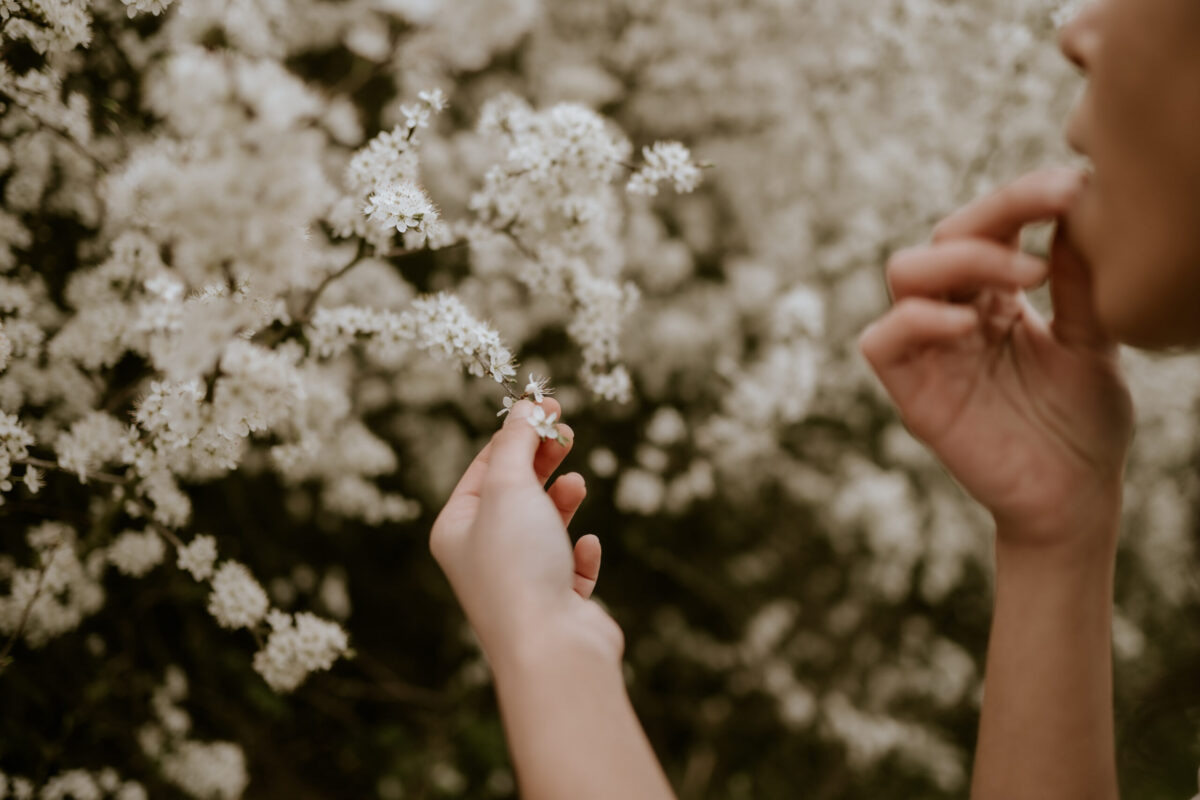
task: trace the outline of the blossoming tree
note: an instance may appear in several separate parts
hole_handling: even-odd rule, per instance
[[[0,0],[0,708],[0,797],[511,796],[513,789],[483,664],[427,554],[428,523],[470,454],[515,398],[557,391],[591,477],[593,500],[579,518],[603,531],[614,568],[600,586],[627,634],[630,687],[682,797],[866,796],[872,793],[954,797],[963,788],[979,683],[987,550],[984,520],[905,433],[853,350],[854,334],[886,304],[881,263],[954,205],[1022,168],[1065,155],[1054,142],[1076,83],[1052,49],[1052,2],[604,0]],[[1194,360],[1129,357],[1144,420],[1130,475],[1130,575],[1119,591],[1116,642],[1132,709],[1200,658],[1165,635],[1199,600],[1192,575],[1195,414],[1200,387]],[[1181,742],[1177,728],[1162,728],[1154,740]]]

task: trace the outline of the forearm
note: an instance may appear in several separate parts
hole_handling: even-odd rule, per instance
[[[630,703],[618,660],[602,655],[574,637],[548,635],[535,642],[523,644],[519,652],[506,656],[496,666],[496,682],[501,711],[523,798],[527,800],[610,800],[617,797],[630,800],[667,800],[675,797]]]
[[[1063,800],[1112,800],[1118,796],[1113,733],[1111,627],[1116,516],[1092,533],[1105,544],[1083,554],[1064,554],[998,544],[995,610],[988,652],[983,705],[971,794],[973,800],[1032,800],[1036,798]]]

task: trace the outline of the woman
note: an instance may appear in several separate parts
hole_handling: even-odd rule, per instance
[[[1030,174],[962,209],[937,225],[930,244],[897,253],[886,268],[894,306],[860,336],[860,347],[914,433],[996,519],[996,596],[971,797],[1103,800],[1117,797],[1112,715],[1111,608],[1125,459],[1132,432],[1132,404],[1117,361],[1117,344],[1159,348],[1200,344],[1200,19],[1198,0],[1097,0],[1062,31],[1061,49],[1089,78],[1089,87],[1067,126],[1069,142],[1095,164],[1091,174],[1057,168]],[[512,755],[525,798],[667,798],[673,795],[627,699],[620,670],[621,630],[588,597],[598,575],[600,552],[596,537],[581,538],[572,554],[564,529],[586,492],[579,474],[562,475],[546,492],[541,488],[568,450],[540,439],[524,420],[533,408],[523,400],[466,473],[434,526],[431,543],[492,663]],[[1049,220],[1060,222],[1048,261],[1020,253],[1017,240],[1024,225]],[[1053,320],[1044,320],[1023,293],[1049,280]]]

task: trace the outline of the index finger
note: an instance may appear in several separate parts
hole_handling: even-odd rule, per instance
[[[985,238],[1013,245],[1024,226],[1034,223],[1054,219],[1065,214],[1085,184],[1087,176],[1084,171],[1072,168],[1055,167],[1028,173],[1003,187],[970,203],[941,221],[934,229],[932,238],[935,243],[967,237]]]
[[[447,502],[453,502],[463,497],[479,497],[488,469],[494,442],[494,437],[476,456],[467,468],[451,493]]]
[[[457,501],[460,497],[479,497],[486,477],[488,473],[496,447],[501,432],[497,432],[476,456],[467,468],[451,493],[447,502]],[[549,398],[542,404],[550,413],[560,413],[560,406],[553,398]]]
[[[542,440],[538,432],[530,422],[530,418],[536,410],[556,419],[561,409],[554,400],[548,398],[537,406],[528,400],[521,400],[514,404],[504,425],[494,438],[485,483],[491,484],[510,485],[530,481],[539,487],[544,481],[540,480],[535,468],[535,458]]]

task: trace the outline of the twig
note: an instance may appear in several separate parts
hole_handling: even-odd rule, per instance
[[[309,322],[321,295],[330,284],[344,275],[361,262],[366,252],[367,244],[366,239],[360,239],[355,255],[347,264],[337,271],[326,276],[311,294],[297,319],[298,324],[305,324]]]
[[[519,217],[514,217],[502,227],[496,228],[497,231],[507,236],[522,254],[531,260],[538,261],[538,255],[530,248],[516,235],[515,230],[516,226],[520,221]]]
[[[423,705],[429,707],[446,707],[448,700],[444,695],[436,691],[413,685],[405,681],[386,663],[361,650],[357,650],[356,657],[351,661],[378,683],[379,688],[399,701]]]
[[[62,472],[74,475],[79,475],[75,471],[68,469],[53,461],[32,457],[28,457],[21,459],[16,459],[13,463],[26,465],[46,470]],[[102,472],[90,472],[85,474],[85,478],[115,485],[127,485],[131,482],[130,478]]]
[[[0,674],[10,662],[9,654],[16,642],[22,634],[34,604],[39,597],[47,570],[49,565],[42,554],[42,563],[33,595],[24,608],[17,626],[0,652]]]
[[[68,131],[62,127],[48,121],[11,95],[7,93],[0,92],[0,97],[2,97],[11,105],[22,110],[44,128],[56,134],[73,147],[93,164],[97,171],[103,174],[107,174],[108,170],[106,165],[94,154]]]
[[[170,529],[163,525],[153,518],[153,509],[144,499],[135,495],[131,495],[127,498],[146,516],[147,527],[151,528],[163,538],[173,545],[177,549],[182,549],[186,546]]]

